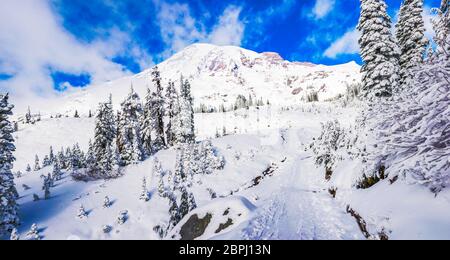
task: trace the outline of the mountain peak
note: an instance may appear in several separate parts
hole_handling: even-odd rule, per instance
[[[236,46],[220,46],[204,43],[196,43],[189,46],[158,65],[164,86],[170,81],[178,82],[181,74],[191,82],[193,96],[195,100],[195,107],[203,106],[216,108],[222,105],[228,107],[235,103],[238,96],[250,97],[255,100],[263,100],[275,105],[290,105],[302,102],[308,93],[317,92],[320,100],[330,99],[345,93],[347,85],[360,82],[359,66],[355,63],[332,66],[317,65],[309,63],[291,62],[283,59],[281,55],[275,52],[267,52],[259,53]],[[152,88],[151,75],[150,69],[136,75],[127,77],[71,93],[67,93],[59,105],[54,104],[52,110],[70,114],[77,110],[81,113],[96,109],[98,102],[108,99],[110,92],[113,96],[114,105],[117,109],[128,93],[131,82],[136,91],[141,97],[145,95],[147,87]]]

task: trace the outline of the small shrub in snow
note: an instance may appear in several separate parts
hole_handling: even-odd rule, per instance
[[[216,199],[217,197],[217,193],[213,190],[211,188],[207,188],[207,190],[210,195],[211,199]]]
[[[21,178],[23,174],[21,171],[17,171],[15,175],[16,178]]]
[[[35,202],[40,200],[39,196],[37,194],[33,194],[33,201]]]
[[[334,198],[336,198],[338,188],[334,187],[330,187],[328,190],[329,194]]]
[[[234,155],[235,160],[239,161],[241,158],[242,154],[238,151],[236,151]]]
[[[84,219],[88,217],[88,213],[85,210],[84,206],[82,205],[81,204],[78,210],[77,217],[80,219]]]
[[[161,239],[165,237],[166,235],[166,230],[168,230],[160,225],[158,225],[154,227],[153,230],[154,232],[158,234],[158,235]]]
[[[354,159],[358,157],[362,157],[366,155],[365,148],[361,148],[359,137],[352,128],[343,128],[339,122],[336,120],[334,121],[329,121],[322,125],[322,130],[321,134],[310,146],[316,155],[316,165],[325,165],[325,179],[330,180],[333,173],[333,169],[337,163],[345,158]]]
[[[16,228],[14,228],[11,233],[10,238],[11,241],[15,241],[20,240],[20,237]]]
[[[111,202],[108,196],[105,196],[103,203],[103,208],[109,208],[111,206]]]
[[[119,225],[123,225],[128,219],[128,211],[126,210],[124,210],[120,212],[118,218],[117,217],[117,222]]]
[[[112,231],[112,227],[108,225],[103,225],[102,228],[103,233],[108,234]]]
[[[26,235],[26,239],[29,240],[39,240],[42,238],[39,235],[39,233],[38,228],[36,224],[32,224],[31,228]]]
[[[312,146],[313,151],[316,155],[316,163],[319,165],[324,165],[326,169],[326,175],[325,177],[328,181],[331,177],[332,169],[337,160],[339,156],[337,152],[339,148],[343,147],[342,139],[344,135],[344,132],[340,125],[341,124],[337,121],[330,121],[322,125],[322,130],[321,134]]]

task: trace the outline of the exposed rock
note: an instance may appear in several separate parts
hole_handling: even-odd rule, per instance
[[[187,222],[182,226],[180,232],[181,240],[193,240],[203,235],[204,234],[206,229],[210,223],[212,218],[212,216],[209,212],[204,218],[200,219],[197,214],[191,216]]]

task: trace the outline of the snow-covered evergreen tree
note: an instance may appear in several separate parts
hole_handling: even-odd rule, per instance
[[[31,228],[30,229],[27,233],[26,236],[26,240],[39,240],[42,238],[39,235],[39,231],[37,226],[36,224],[32,224]]]
[[[9,119],[12,114],[13,105],[9,104],[9,95],[0,95],[0,236],[1,236],[13,230],[19,223],[18,210],[18,206],[16,202],[18,195],[14,182],[14,177],[11,171],[15,160],[13,153],[15,151],[14,140],[12,135],[13,127]]]
[[[167,191],[166,186],[164,182],[164,178],[162,177],[160,177],[158,181],[158,192],[159,196],[163,198],[167,196]]]
[[[106,147],[105,156],[99,161],[97,161],[98,164],[97,169],[100,169],[103,174],[103,178],[109,179],[118,177],[119,173],[116,167],[117,165],[117,153],[114,146],[114,143],[111,144]]]
[[[187,177],[186,160],[185,162],[186,156],[186,149],[184,148],[179,148],[176,155],[175,167],[175,171],[173,181],[173,188],[171,189],[175,190],[178,189],[178,186],[186,181],[188,176]]]
[[[143,148],[147,157],[154,153],[153,152],[152,143],[153,121],[154,121],[151,116],[151,110],[152,106],[151,101],[151,92],[149,88],[147,86],[147,93],[145,97],[145,100],[143,108],[143,114],[141,120],[141,137]]]
[[[156,150],[160,150],[166,146],[164,130],[164,113],[165,115],[164,106],[163,89],[161,81],[161,78],[159,70],[157,66],[155,66],[152,71],[152,81],[154,85],[155,89],[151,96],[152,103],[150,116],[155,120],[153,128],[155,132],[155,137],[153,142]]]
[[[210,174],[215,170],[220,170],[224,168],[225,164],[225,160],[223,156],[218,155],[210,140],[205,140],[199,145],[201,145],[198,153],[199,155],[199,160],[201,165],[202,171],[202,173],[206,174]]]
[[[14,228],[11,233],[10,237],[10,241],[16,241],[20,240],[20,237],[18,232],[16,228]]]
[[[104,199],[103,204],[103,208],[109,208],[111,206],[111,202],[108,196],[105,196]]]
[[[193,194],[186,189],[188,188],[184,185],[181,185],[180,188],[181,196],[181,200],[179,208],[179,213],[178,213],[181,219],[183,219],[189,212],[197,207]]]
[[[41,169],[40,162],[38,155],[37,156],[36,154],[35,159],[34,171],[39,171]]]
[[[145,176],[142,181],[142,187],[140,196],[140,200],[147,201],[151,200],[150,199],[149,193],[147,187],[147,182]]]
[[[96,163],[95,157],[93,145],[91,140],[89,140],[88,149],[88,150],[85,156],[86,167],[88,171],[88,172],[92,172],[92,170],[95,166],[95,161]]]
[[[375,135],[375,142],[366,146],[376,147],[376,152],[372,152],[371,157],[367,161],[374,162],[368,170],[372,171],[378,167],[380,162],[387,162],[386,174],[407,179],[409,183],[419,183],[426,186],[433,192],[437,194],[450,186],[450,164],[448,158],[448,150],[450,142],[449,132],[450,126],[449,94],[450,90],[450,13],[448,7],[449,1],[443,1],[443,7],[436,9],[437,15],[433,23],[435,32],[436,50],[427,62],[414,69],[415,76],[410,86],[402,91],[391,101],[381,102],[365,112],[364,123],[371,133]]]
[[[121,111],[118,115],[118,135],[117,144],[121,165],[124,166],[142,161],[145,157],[142,144],[140,122],[143,111],[141,102],[139,97],[132,86],[130,92],[121,105]]]
[[[67,147],[65,153],[65,160],[66,168],[69,168],[70,170],[72,159],[72,151],[70,147]]]
[[[29,124],[32,123],[32,116],[30,107],[28,107],[27,113],[25,115],[25,124]]]
[[[62,179],[62,173],[60,163],[58,159],[55,159],[53,166],[53,169],[52,174],[53,178],[57,181]]]
[[[401,66],[400,74],[401,78],[400,83],[404,86],[410,83],[414,76],[413,68],[415,68],[423,62],[425,55],[426,48],[429,42],[425,35],[426,30],[424,20],[422,16],[423,10],[424,0],[404,0],[401,6],[399,16],[399,20],[396,26],[396,37],[401,51],[400,60],[400,68]]]
[[[112,104],[112,97],[110,97],[109,102],[101,103],[99,106],[96,118],[95,134],[93,146],[93,149],[96,160],[96,171],[92,177],[97,178],[110,178],[115,174],[112,174],[113,166],[113,147],[114,139],[116,135],[116,124],[113,111]]]
[[[47,167],[51,165],[51,162],[48,155],[45,155],[44,159],[43,160],[42,166],[43,168]]]
[[[30,164],[27,164],[26,171],[27,173],[28,171],[28,173],[32,171]]]
[[[177,143],[194,143],[195,141],[194,120],[193,99],[191,95],[190,89],[190,84],[188,80],[184,80],[181,77],[181,90],[179,99],[178,104],[179,102],[179,112],[177,118],[177,122],[175,134],[175,139]]]
[[[195,209],[197,208],[197,206],[193,193],[191,193],[193,192],[189,193],[188,199],[189,211],[190,212]]]
[[[387,12],[387,6],[384,0],[361,0],[361,13],[357,29],[361,32],[361,36],[359,40],[360,52],[364,63],[361,69],[362,75],[362,89],[365,96],[371,99],[375,97],[382,97],[391,96],[394,90],[397,90],[399,78],[399,52],[398,47],[394,40],[391,30],[391,20]]]
[[[83,205],[80,205],[80,206],[77,213],[77,217],[80,219],[84,219],[88,217],[88,215]]]
[[[54,162],[56,158],[54,154],[53,148],[54,147],[50,146],[49,153],[49,159],[51,163],[55,163]]]
[[[82,152],[78,144],[75,144],[73,147],[71,152],[70,165],[69,167],[71,171],[76,171],[82,168],[84,168],[83,161],[84,161],[83,157],[84,157]]]
[[[123,225],[128,219],[128,211],[126,210],[124,210],[120,212],[118,218],[117,217],[117,222],[119,225]]]
[[[174,195],[175,194],[170,194],[169,197],[169,212],[170,218],[168,228],[167,226],[169,232],[171,230],[181,221],[182,218],[179,213],[180,212],[179,209],[176,198]]]
[[[174,127],[176,126],[176,122],[177,116],[179,112],[178,101],[178,94],[175,88],[175,84],[171,81],[170,81],[166,89],[165,100],[165,111],[168,118],[168,122],[167,124],[166,131],[167,145],[171,147],[174,146],[176,140],[175,139]]]
[[[141,126],[143,133],[143,141],[147,156],[153,154],[166,147],[164,132],[164,100],[162,94],[163,89],[162,88],[160,75],[157,67],[155,67],[152,72],[152,80],[155,86],[155,91],[151,91],[148,87],[147,89],[147,93],[145,98],[144,111],[143,117],[141,121]]]
[[[157,159],[159,158],[155,158],[153,162],[153,175],[158,178],[160,177],[164,177],[165,174],[162,167],[161,162]]]

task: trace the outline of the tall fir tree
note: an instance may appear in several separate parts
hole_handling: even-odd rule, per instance
[[[401,52],[399,61],[400,65],[400,83],[403,87],[409,85],[414,76],[414,72],[413,69],[422,64],[425,56],[426,48],[429,42],[425,35],[426,30],[424,20],[422,15],[423,11],[424,0],[404,0],[401,6],[399,16],[399,20],[396,26],[396,37]]]
[[[191,95],[191,89],[189,81],[185,80],[181,76],[180,83],[181,87],[180,96],[178,101],[179,107],[177,118],[177,122],[175,134],[175,138],[177,143],[195,143],[194,120],[193,99]]]
[[[138,94],[134,90],[132,86],[128,95],[121,105],[121,111],[118,115],[118,137],[117,144],[121,165],[124,166],[142,161],[145,158],[142,140],[140,121],[142,117],[143,111],[141,101]]]
[[[364,63],[361,69],[362,75],[362,90],[364,95],[370,99],[377,97],[387,97],[392,95],[393,91],[397,90],[399,79],[399,51],[392,35],[391,28],[392,23],[387,11],[387,6],[384,0],[361,0],[361,13],[357,29],[362,33],[359,42],[361,52],[361,56]]]
[[[152,126],[154,121],[151,116],[152,101],[151,97],[152,93],[147,85],[147,93],[145,99],[143,110],[143,114],[141,120],[141,137],[143,148],[147,156],[149,156],[153,154],[152,142],[152,134],[153,130]]]
[[[0,199],[0,236],[4,235],[12,230],[19,225],[18,206],[16,201],[18,198],[18,194],[14,182],[14,177],[12,173],[13,163],[16,160],[12,153],[15,151],[14,140],[12,134],[13,130],[13,126],[10,121],[9,118],[12,114],[13,105],[9,104],[9,97],[7,93],[6,95],[0,95]]]
[[[176,122],[177,116],[179,112],[178,99],[178,94],[175,88],[175,84],[171,81],[170,80],[166,89],[165,100],[166,108],[165,110],[167,118],[168,116],[168,121],[166,129],[166,133],[167,145],[171,147],[174,146],[176,140],[175,139],[175,132]]]
[[[95,171],[96,160],[95,157],[93,145],[91,140],[89,140],[88,150],[85,156],[86,167],[87,173],[89,176],[93,174]]]
[[[44,160],[43,158],[42,166],[43,168],[47,167],[51,165],[51,162],[48,155],[45,155]]]
[[[170,218],[167,230],[168,231],[172,230],[181,220],[182,218],[179,213],[180,212],[179,207],[177,203],[176,196],[172,193],[168,195],[169,201],[169,212]]]
[[[55,180],[57,180],[57,181],[62,179],[62,175],[60,163],[58,159],[55,159],[55,161],[53,165],[53,168],[52,175]]]
[[[155,140],[154,142],[158,149],[162,149],[166,146],[164,130],[164,116],[165,112],[164,109],[164,105],[163,90],[161,77],[159,69],[156,65],[152,71],[152,81],[154,85],[155,89],[152,95],[153,104],[152,109],[152,115],[155,119],[154,127],[155,135]]]
[[[70,161],[70,165],[69,167],[72,171],[76,171],[82,168],[84,168],[83,162],[83,158],[84,156],[78,144],[75,144],[72,149]]]
[[[40,162],[38,155],[37,156],[36,154],[35,159],[34,171],[39,171],[41,169]]]
[[[64,150],[62,147],[60,152],[58,152],[57,159],[59,160],[61,168],[63,169],[67,169],[67,167],[66,158],[64,154]]]
[[[52,164],[55,160],[55,156],[54,153],[53,148],[54,147],[50,146],[49,156],[49,160],[51,161]]]
[[[113,158],[114,154],[113,151],[114,141],[116,134],[116,124],[112,104],[112,98],[110,95],[109,101],[104,103],[100,103],[96,117],[96,121],[94,141],[93,146],[94,155],[96,159],[96,171],[93,177],[96,178],[109,178],[114,174],[112,173],[113,167]]]
[[[28,107],[27,113],[25,115],[25,122],[26,124],[30,124],[32,121],[32,116],[30,107]]]

